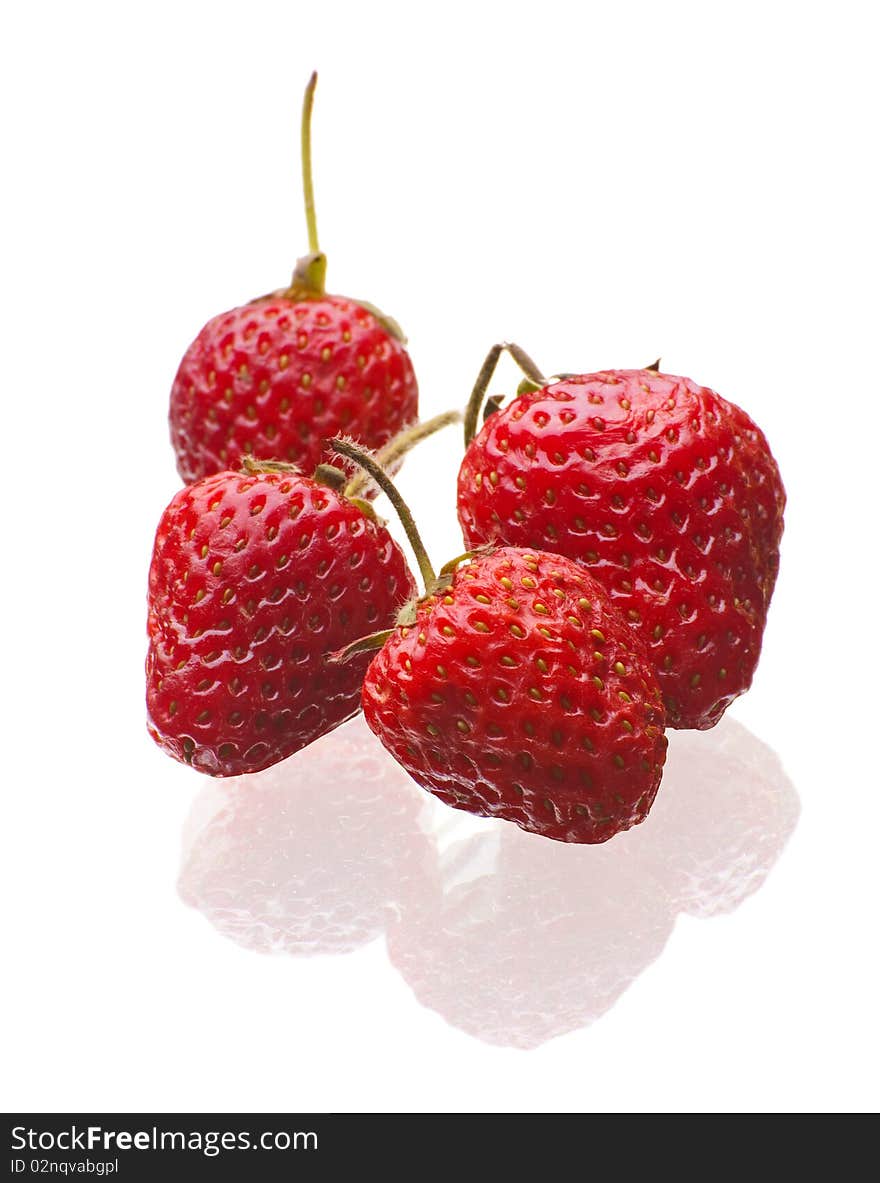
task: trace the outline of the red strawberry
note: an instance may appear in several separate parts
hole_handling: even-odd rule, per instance
[[[372,449],[379,448],[418,415],[418,390],[413,368],[398,327],[369,306],[344,297],[324,294],[325,258],[319,251],[312,193],[309,134],[311,103],[316,79],[314,75],[307,88],[303,114],[303,169],[310,254],[299,261],[290,287],[213,318],[204,326],[183,357],[173,385],[170,402],[170,429],[180,475],[187,483],[222,470],[236,468],[244,456],[289,461],[310,473],[325,456],[324,441],[340,433],[355,437]]]
[[[402,344],[364,307],[344,297],[309,294],[294,284],[288,292],[256,301],[210,320],[185,354],[172,389],[170,422],[180,475],[186,482],[239,464],[243,456],[282,459],[311,472],[325,456],[325,440],[343,432],[360,440],[369,448],[379,448],[418,415],[418,390],[410,359]]]
[[[458,567],[447,587],[433,591],[415,607],[413,623],[397,627],[372,661],[363,682],[363,705],[367,724],[417,782],[453,807],[516,822],[521,828],[564,842],[601,842],[645,818],[659,786],[666,745],[658,686],[638,640],[615,611],[603,589],[578,565],[557,555],[504,548]]]
[[[670,726],[705,729],[717,722],[728,705],[750,685],[759,656],[766,615],[778,568],[785,496],[779,473],[763,434],[742,410],[692,381],[647,370],[617,370],[569,378],[520,396],[489,418],[467,449],[458,478],[458,513],[468,547],[491,543],[546,548],[581,562],[607,589],[613,602],[642,637],[658,674]]]
[[[263,769],[296,751],[357,713],[365,656],[343,666],[325,663],[325,654],[368,632],[392,624],[399,606],[416,590],[403,555],[386,530],[338,492],[298,474],[274,471],[226,472],[207,477],[177,493],[162,516],[156,535],[149,577],[147,700],[150,734],[170,755],[212,775],[228,776]]]

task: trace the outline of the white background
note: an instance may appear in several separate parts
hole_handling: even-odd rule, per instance
[[[4,1107],[29,1109],[368,1110],[868,1109],[878,1106],[877,645],[878,285],[875,10],[869,3],[357,3],[30,4],[7,10],[2,37],[3,166],[3,691]],[[713,918],[680,917],[652,954],[636,955],[641,936],[580,893],[581,860],[567,882],[540,842],[523,855],[515,882],[492,877],[500,827],[429,808],[431,842],[476,841],[489,898],[459,920],[466,931],[434,982],[436,1010],[420,1005],[380,937],[347,955],[260,954],[229,938],[229,925],[279,945],[296,858],[312,859],[309,884],[354,906],[377,885],[369,846],[395,847],[376,801],[351,899],[331,812],[312,848],[298,845],[297,802],[321,786],[314,761],[295,765],[277,841],[244,815],[207,848],[202,888],[226,906],[226,932],[179,898],[177,884],[218,788],[163,756],[143,729],[145,578],[154,527],[177,482],[166,426],[168,390],[182,351],[207,317],[284,283],[305,242],[296,151],[301,90],[312,67],[321,72],[313,126],[319,223],[331,288],[382,305],[407,328],[426,415],[463,402],[487,346],[503,336],[520,341],[547,371],[662,363],[739,401],[767,431],[790,494],[781,574],[755,686],[731,711],[744,752],[725,763],[718,735],[705,737],[702,764],[731,772],[684,784],[701,818],[668,822],[641,856],[619,840],[644,887],[649,863],[658,885],[689,841],[713,840],[739,907]],[[454,431],[428,445],[400,478],[438,562],[460,550],[453,505],[460,440]],[[545,986],[567,1032],[532,1049],[493,1045],[453,1021],[463,1000],[516,1013],[521,974]],[[392,858],[389,920],[417,962],[436,937],[437,908],[418,909]],[[588,1022],[596,977],[635,957],[632,984],[604,1014]],[[761,854],[769,830],[800,811],[786,847]],[[741,877],[756,868],[767,880],[749,895]],[[685,783],[691,757],[673,737]],[[267,895],[270,921],[250,913]],[[739,836],[725,854],[726,818]]]

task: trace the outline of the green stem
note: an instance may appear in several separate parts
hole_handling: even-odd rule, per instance
[[[386,470],[419,443],[443,428],[461,420],[461,412],[454,410],[437,415],[422,423],[415,424],[401,431],[375,453],[376,462]],[[362,469],[348,482],[343,493],[347,498],[362,497],[370,482],[370,476]]]
[[[336,452],[352,461],[365,470],[390,500],[401,522],[416,558],[426,591],[433,586],[436,581],[435,573],[411,513],[392,480],[371,454],[349,440],[336,438],[330,441],[330,445]]]
[[[541,371],[527,353],[515,343],[506,343],[505,348],[525,376],[531,380],[541,385],[545,384],[546,380]]]
[[[527,378],[541,386],[545,385],[545,380],[537,366],[525,351],[513,342],[502,342],[492,346],[487,355],[479,372],[476,382],[469,398],[464,417],[464,429],[465,447],[468,446],[476,433],[481,410],[488,386],[493,376],[502,352],[508,352]]]
[[[317,72],[313,72],[306,87],[303,101],[301,129],[301,159],[305,212],[307,225],[309,252],[314,255],[320,253],[314,198],[311,151],[311,118],[314,96],[317,80]]]
[[[327,260],[319,247],[313,184],[311,150],[311,119],[314,95],[317,81],[317,73],[313,72],[306,87],[303,100],[301,127],[301,162],[304,202],[309,248],[309,253],[297,260],[290,287],[283,293],[294,301],[318,298],[324,295]]]
[[[479,372],[466,407],[464,419],[464,439],[466,449],[476,433],[479,415],[489,383],[495,371],[503,349],[503,344],[495,344],[490,349]]]

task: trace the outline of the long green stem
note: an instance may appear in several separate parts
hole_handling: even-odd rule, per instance
[[[509,342],[504,346],[524,375],[531,380],[540,384],[544,384],[546,380],[541,371],[527,353],[515,343]]]
[[[465,447],[468,446],[476,433],[479,415],[489,383],[493,376],[504,347],[501,343],[497,343],[490,348],[479,372],[467,404],[464,419],[464,435]]]
[[[415,424],[401,431],[374,454],[377,463],[386,470],[419,443],[443,428],[461,420],[462,416],[460,411],[454,410],[437,415],[424,422]],[[344,494],[347,498],[362,497],[370,482],[370,476],[361,468],[351,479],[345,487]]]
[[[488,386],[493,376],[502,352],[508,352],[520,369],[529,379],[541,386],[545,385],[545,380],[538,367],[524,350],[513,342],[502,342],[492,346],[487,355],[480,370],[466,407],[464,418],[464,428],[465,448],[469,445],[477,430],[480,413]]]
[[[309,252],[316,255],[320,250],[318,239],[312,172],[311,143],[311,119],[314,95],[317,81],[317,72],[313,72],[306,87],[303,101],[301,129],[301,161],[305,212],[307,225]]]
[[[415,555],[422,577],[426,592],[436,583],[436,575],[413,518],[411,512],[391,479],[371,454],[349,440],[336,438],[330,441],[330,446],[341,455],[351,460],[367,472],[372,479],[388,497],[397,513]]]

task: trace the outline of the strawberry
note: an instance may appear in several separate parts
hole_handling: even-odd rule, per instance
[[[559,841],[599,843],[645,818],[659,785],[666,747],[659,687],[638,640],[614,608],[605,592],[580,565],[553,554],[503,548],[458,566],[452,576],[440,580],[392,632],[369,666],[362,689],[366,723],[416,781],[452,807],[515,822],[524,829]]]
[[[170,397],[170,430],[180,476],[187,482],[239,466],[242,457],[288,460],[310,473],[323,458],[327,439],[341,432],[361,440],[368,448],[379,448],[418,415],[418,386],[400,329],[370,305],[325,292],[326,257],[319,251],[311,181],[310,118],[316,75],[307,88],[303,111],[303,172],[310,253],[299,261],[289,288],[255,300],[209,320],[186,351],[175,378]]]
[[[251,467],[251,471],[216,473],[178,491],[165,511],[157,529],[149,577],[147,700],[150,733],[164,751],[204,772],[221,777],[256,771],[283,759],[357,713],[365,657],[343,667],[325,663],[325,654],[370,630],[391,624],[401,603],[414,593],[414,583],[401,550],[369,512],[318,481],[290,472]]]
[[[578,561],[607,588],[612,601],[643,639],[659,678],[670,727],[704,729],[714,725],[730,703],[750,686],[759,655],[768,606],[778,570],[785,495],[778,469],[762,432],[741,409],[691,380],[647,370],[617,370],[574,376],[525,392],[490,416],[468,445],[458,478],[458,515],[468,547],[497,544],[548,549]]]
[[[410,359],[402,344],[363,305],[335,295],[312,296],[294,284],[289,290],[215,317],[203,328],[183,358],[172,389],[170,423],[180,476],[187,482],[238,465],[244,456],[283,459],[311,472],[324,457],[324,441],[342,431],[377,449],[417,416],[418,390]]]

